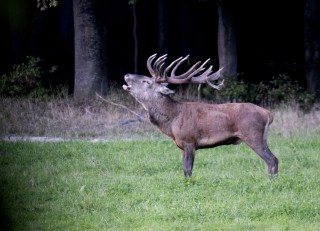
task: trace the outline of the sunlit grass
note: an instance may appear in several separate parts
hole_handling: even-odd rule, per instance
[[[303,136],[291,136],[287,138],[278,135],[270,136],[270,147],[280,160],[279,175],[275,180],[270,180],[264,163],[256,154],[243,144],[236,146],[227,146],[197,151],[193,177],[186,181],[183,176],[180,150],[168,141],[125,141],[102,143],[78,142],[44,143],[14,142],[0,142],[0,175],[1,215],[6,225],[14,230],[269,230],[320,230],[320,179],[319,158],[320,142],[317,135],[308,135]]]

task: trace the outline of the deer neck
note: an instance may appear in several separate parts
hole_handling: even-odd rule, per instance
[[[171,126],[173,119],[177,116],[178,112],[178,107],[179,103],[171,98],[167,96],[162,96],[152,103],[151,103],[146,107],[148,114],[148,115],[150,122],[156,126],[163,132],[169,136],[171,136]]]

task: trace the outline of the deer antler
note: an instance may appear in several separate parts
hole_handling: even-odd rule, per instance
[[[177,84],[188,83],[207,83],[211,87],[219,90],[223,85],[224,81],[223,78],[219,84],[212,83],[220,78],[221,78],[221,73],[223,68],[221,68],[216,72],[212,72],[212,65],[206,70],[205,66],[209,61],[211,59],[207,59],[201,66],[201,61],[199,61],[192,66],[189,70],[184,73],[180,75],[176,75],[175,73],[178,68],[183,62],[189,58],[189,55],[185,57],[181,57],[175,60],[169,65],[166,68],[164,67],[166,58],[167,58],[167,54],[163,55],[158,58],[153,62],[157,55],[158,54],[153,54],[148,58],[147,63],[147,67],[150,73],[156,82]],[[168,76],[168,72],[171,70],[170,76]]]

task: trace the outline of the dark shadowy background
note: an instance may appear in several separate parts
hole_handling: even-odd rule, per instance
[[[300,0],[294,1],[285,0],[281,1],[272,0],[250,1],[235,1],[234,14],[235,19],[238,55],[238,68],[239,78],[254,82],[266,81],[279,74],[285,73],[305,86],[304,67],[304,32],[303,27],[304,1]],[[27,55],[40,57],[49,66],[56,65],[59,69],[50,80],[51,84],[67,84],[72,85],[74,72],[73,31],[73,21],[72,0],[58,0],[58,7],[42,11],[38,10],[36,0],[1,0],[0,32],[1,36],[0,51],[0,75],[9,71],[13,65],[24,61]],[[204,60],[211,57],[211,62],[216,68],[218,64],[217,51],[217,10],[215,1],[209,0],[183,0],[174,2],[167,13],[171,16],[168,28],[170,35],[170,44],[166,44],[170,52],[169,57],[176,58],[181,55],[191,54],[192,60]],[[133,6],[129,4],[127,0],[118,0],[116,1],[106,1],[104,12],[104,18],[107,29],[107,51],[109,71],[109,79],[113,82],[122,84],[123,74],[133,71],[134,44],[133,39]],[[158,32],[157,23],[158,17],[157,0],[140,0],[136,3],[138,38],[138,69],[140,73],[147,74],[145,63],[148,56],[158,51]]]

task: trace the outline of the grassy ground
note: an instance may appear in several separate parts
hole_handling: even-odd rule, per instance
[[[0,138],[13,140],[17,137],[56,137],[80,140],[71,142],[16,142],[0,141],[0,210],[1,230],[153,230],[264,230],[268,231],[297,230],[320,230],[320,171],[319,167],[320,133],[320,109],[319,104],[306,113],[295,107],[283,105],[272,109],[274,120],[271,126],[269,143],[271,149],[280,160],[279,175],[273,182],[269,179],[264,162],[245,145],[219,147],[214,149],[197,151],[193,177],[186,181],[183,176],[180,151],[150,124],[122,107],[115,106],[98,99],[89,101],[75,101],[71,99],[55,99],[41,100],[0,98]],[[143,110],[133,99],[121,93],[108,96],[107,100],[120,104],[144,117]],[[96,143],[85,141],[92,138],[105,141]]]
[[[284,137],[276,134],[271,135],[269,143],[271,149],[280,159],[279,175],[274,181],[269,179],[264,162],[245,145],[227,146],[197,152],[193,177],[188,180],[183,179],[180,151],[168,140],[127,141],[118,141],[103,143],[77,142],[41,143],[33,142],[0,142],[0,184],[2,229],[7,228],[13,230],[176,230],[297,230],[320,230],[320,184],[319,153],[320,147],[319,134]]]

